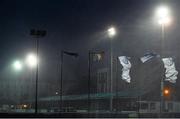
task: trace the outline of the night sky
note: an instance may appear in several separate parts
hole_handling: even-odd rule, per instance
[[[155,11],[158,6],[162,5],[166,5],[170,7],[172,12],[173,22],[166,30],[165,37],[165,47],[163,56],[167,57],[171,56],[175,58],[177,68],[180,72],[179,48],[180,40],[179,42],[180,33],[179,35],[180,27],[180,17],[179,10],[180,0],[0,0],[0,55],[1,53],[0,64],[1,78],[5,78],[8,73],[7,67],[9,67],[15,59],[23,59],[28,52],[34,52],[35,44],[35,39],[30,34],[31,28],[47,30],[47,36],[40,39],[40,46],[39,50],[40,54],[40,80],[48,81],[51,83],[58,83],[60,76],[59,72],[60,58],[60,51],[63,50],[78,52],[80,56],[78,59],[74,59],[67,56],[64,65],[65,69],[64,74],[64,79],[77,80],[85,76],[87,76],[88,50],[102,50],[106,52],[106,61],[109,56],[110,42],[105,31],[111,26],[115,26],[118,31],[117,35],[113,40],[113,46],[114,56],[125,55],[133,58],[131,60],[136,60],[141,56],[148,51],[153,51],[160,53],[161,28],[155,20]],[[103,65],[104,67],[108,66],[109,62],[105,61]],[[69,84],[68,88],[76,84]],[[137,69],[138,71],[138,65],[136,64]]]

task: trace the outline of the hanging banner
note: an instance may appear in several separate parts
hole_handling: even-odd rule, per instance
[[[140,59],[142,63],[144,63],[150,60],[155,57],[161,57],[155,53],[147,52],[149,53],[147,53],[142,57]]]
[[[175,62],[174,64],[173,58],[169,57],[171,58],[162,58],[162,60],[164,64],[165,70],[166,68],[165,75],[165,81],[168,81],[172,83],[176,83],[178,72],[175,67]]]
[[[93,61],[96,61],[94,62],[98,61],[102,61],[104,57],[104,52],[96,52],[98,53],[93,53],[92,56]]]
[[[122,80],[124,80],[129,83],[130,83],[131,80],[130,73],[131,64],[129,60],[129,57],[123,56],[119,56],[121,57],[118,57],[121,64],[123,66],[122,70],[122,74],[121,77],[122,75]]]

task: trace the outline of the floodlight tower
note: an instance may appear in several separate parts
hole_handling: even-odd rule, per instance
[[[30,35],[35,37],[36,39],[36,59],[38,62],[39,59],[39,55],[38,57],[39,53],[39,38],[41,38],[45,36],[47,32],[46,30],[39,30],[33,29],[30,31]],[[37,63],[36,66],[36,81],[35,96],[35,114],[39,113],[38,112],[38,101],[37,103],[38,97],[38,72],[39,68],[38,70],[39,66],[39,63]],[[28,57],[32,59],[31,60],[33,59],[34,61],[34,58],[32,57]],[[33,65],[31,64],[35,62],[33,61],[29,64]]]
[[[165,39],[165,26],[169,25],[171,22],[170,12],[168,8],[164,6],[162,6],[158,8],[156,12],[158,18],[158,22],[161,26],[161,52],[162,54],[160,55],[163,55],[164,46],[165,44],[164,45]],[[164,106],[164,78],[165,77],[161,78],[161,91],[160,95],[161,93],[160,106],[160,116],[162,112],[163,114]]]
[[[107,32],[108,32],[108,35],[110,39],[110,63],[111,61],[110,65],[111,63],[110,68],[110,77],[111,75],[110,79],[111,83],[110,84],[110,90],[112,96],[113,93],[113,44],[112,46],[113,42],[113,39],[116,34],[116,30],[115,27],[110,27]],[[113,109],[113,95],[112,97],[111,95],[110,102],[110,111],[114,110]]]

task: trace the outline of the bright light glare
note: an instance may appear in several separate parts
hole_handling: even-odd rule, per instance
[[[114,27],[112,27],[108,29],[108,33],[109,37],[114,37],[112,36],[116,35],[116,31]]]
[[[25,104],[22,106],[25,108],[27,108],[27,105]]]
[[[161,25],[164,24],[170,24],[171,23],[171,19],[169,17],[165,18],[159,19],[158,23]]]
[[[169,16],[169,9],[166,7],[160,7],[159,9],[158,7],[157,13],[160,18],[163,18]]]
[[[29,67],[36,67],[37,63],[37,58],[35,54],[29,54],[26,58],[26,62]]]
[[[167,7],[159,7],[157,10],[158,23],[161,25],[170,24],[172,20],[171,19],[169,13],[170,15],[169,10]]]
[[[164,92],[165,94],[169,94],[169,90],[165,89]]]
[[[17,60],[18,61],[15,61],[13,65],[16,71],[17,70],[21,70],[22,68],[22,63],[21,62]]]

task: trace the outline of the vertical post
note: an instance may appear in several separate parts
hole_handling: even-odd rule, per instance
[[[61,72],[60,83],[60,106],[61,110],[59,111],[62,111],[63,107],[63,62],[64,58],[63,58],[65,53],[66,55],[71,56],[78,57],[78,53],[69,52],[65,51],[62,50],[61,53],[61,59],[60,68]]]
[[[60,79],[60,111],[62,111],[63,107],[63,97],[62,99],[63,95],[63,83],[62,85],[63,81],[63,57],[64,51],[61,51],[61,58],[60,69],[61,73],[59,74],[61,74]]]
[[[163,93],[164,87],[164,76],[162,76],[161,81],[161,96],[160,109],[160,115],[161,117],[164,110],[164,97]],[[161,48],[161,52],[162,54],[160,55],[163,55],[164,46],[165,38],[165,33],[164,35],[165,31],[164,33],[165,29],[165,25],[163,23],[161,26],[161,37],[162,37],[161,41],[162,39],[161,43],[162,47]]]
[[[34,73],[32,69],[31,68],[31,72],[29,78],[30,76],[30,82],[31,86],[30,84],[30,90],[29,95],[30,93],[30,98],[32,101],[33,97],[33,93],[31,91],[33,90],[31,90],[33,87],[32,83],[33,84],[34,83],[33,78],[33,73]],[[30,107],[32,110],[33,106],[33,103],[34,105],[33,101],[31,102],[30,103]]]
[[[140,92],[140,93],[138,97],[137,104],[138,116],[140,116],[141,110],[141,95],[142,97],[141,90],[143,93],[143,90],[141,86],[143,83],[141,79],[139,80],[137,86],[138,84],[138,88]],[[142,68],[140,64],[139,63],[140,67],[141,68]],[[140,71],[142,71],[141,69]]]
[[[90,68],[91,63],[90,65],[91,59],[90,61],[91,57],[91,52],[89,50],[88,57],[88,116],[90,112],[90,80],[91,76],[90,78],[91,74],[91,66]]]
[[[137,102],[138,106],[138,113],[140,116],[141,110],[140,112],[141,108],[141,95],[140,93],[138,104]]]
[[[110,64],[110,74],[111,78],[109,79],[111,79],[111,83],[109,84],[111,84],[110,89],[111,96],[110,99],[110,111],[113,111],[113,56],[112,43],[112,39],[110,42],[110,61],[111,59]]]
[[[38,66],[39,63],[37,63],[36,70],[36,81],[35,94],[35,114],[39,113],[38,112],[38,68],[39,64]],[[37,62],[39,60],[38,55],[39,44],[39,40],[37,36],[36,41],[36,52]]]
[[[163,94],[164,84],[163,77],[161,80],[161,101],[160,108],[161,106],[160,111],[161,116],[162,115],[164,108],[164,101]]]
[[[36,81],[35,88],[35,114],[39,113],[38,112],[38,75],[39,61],[38,63],[39,57],[39,53],[38,55],[39,51],[38,53],[39,47],[39,39],[40,37],[44,37],[46,35],[46,31],[44,30],[38,30],[32,29],[30,33],[30,35],[35,36],[36,40],[36,56],[37,60],[36,69],[36,79],[35,83]]]
[[[119,103],[118,98],[119,100],[118,95],[118,83],[119,85],[118,81],[119,83],[118,78],[118,56],[117,58],[116,71],[116,113],[118,113],[118,105],[119,107],[118,101]]]

